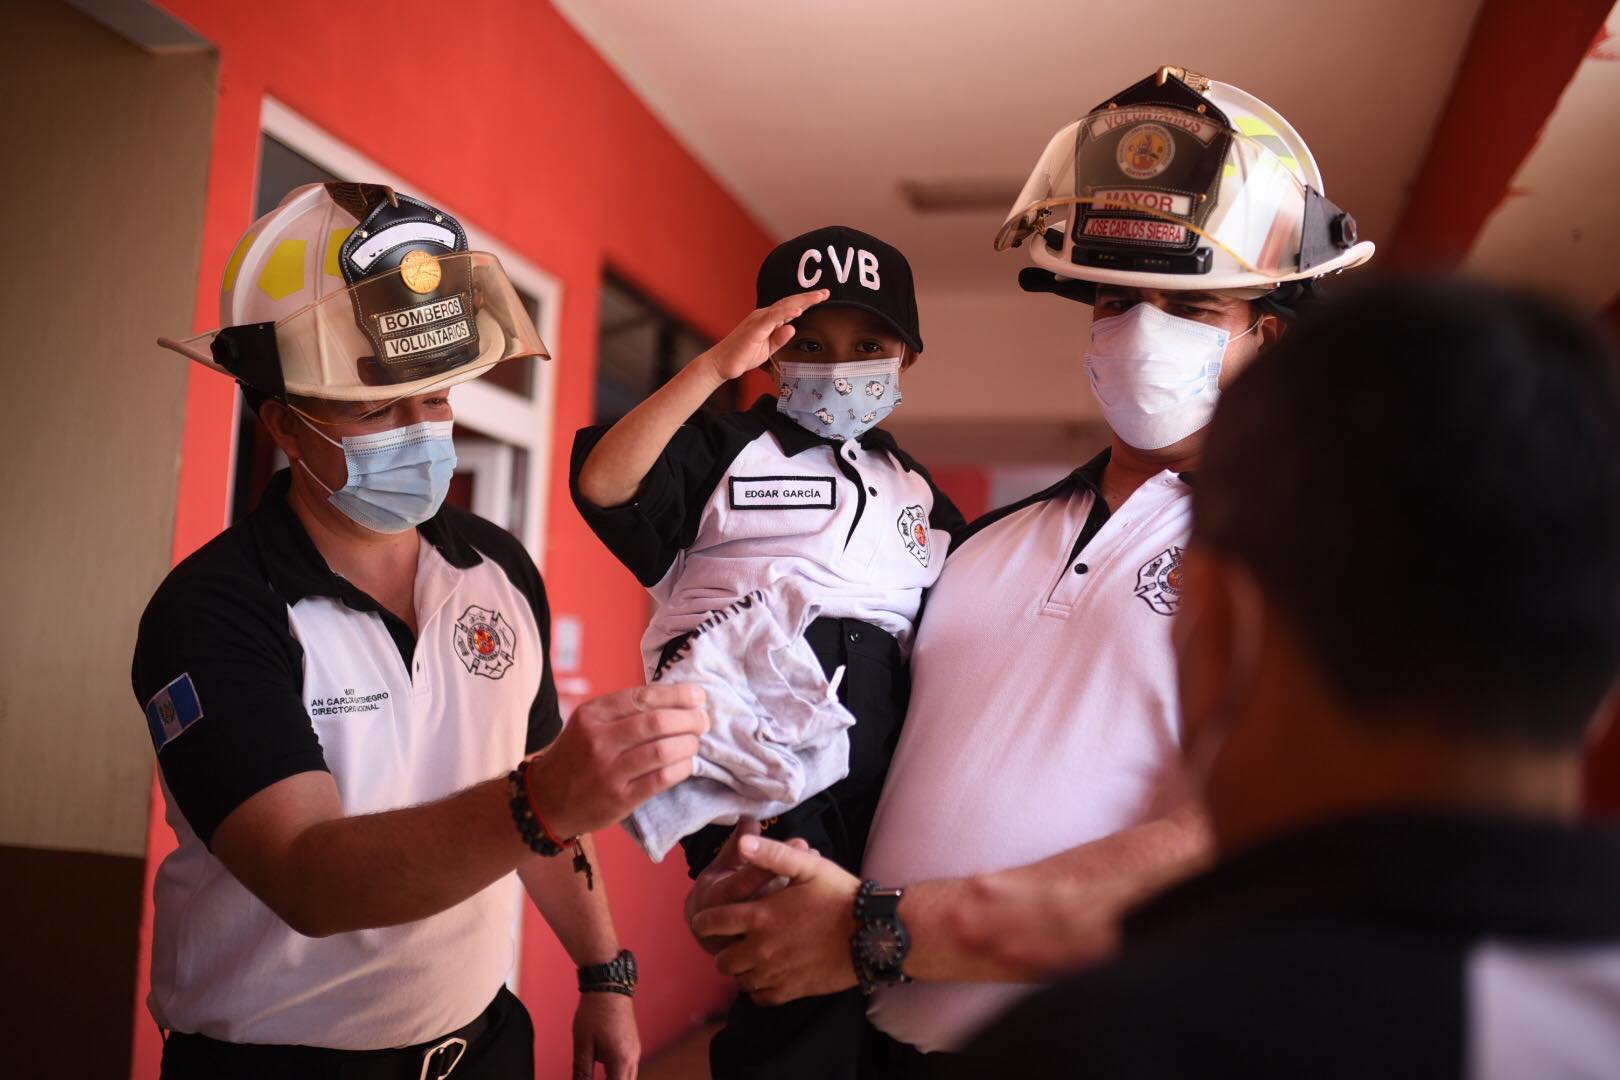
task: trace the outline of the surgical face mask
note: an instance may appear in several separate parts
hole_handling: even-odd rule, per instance
[[[874,427],[890,414],[902,401],[899,381],[901,357],[832,364],[801,362],[779,363],[780,385],[777,410],[812,433],[837,440],[854,439]]]
[[[451,434],[452,421],[427,421],[364,435],[343,437],[341,444],[304,420],[315,434],[343,450],[348,477],[343,489],[332,491],[304,463],[300,462],[338,510],[363,527],[382,533],[400,533],[419,525],[435,514],[445,499],[457,461]]]
[[[1109,426],[1127,445],[1143,450],[1160,450],[1202,429],[1209,422],[1219,395],[1218,383],[1226,347],[1255,328],[1233,337],[1224,329],[1173,316],[1148,303],[1138,303],[1123,314],[1093,321],[1090,347],[1084,356],[1085,368]]]

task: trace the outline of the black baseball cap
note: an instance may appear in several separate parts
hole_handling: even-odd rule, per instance
[[[895,330],[914,352],[923,352],[912,273],[907,259],[895,248],[866,233],[843,226],[829,226],[807,232],[780,245],[767,256],[760,268],[756,282],[757,306],[764,307],[790,295],[821,287],[832,293],[825,304],[854,307],[876,315]]]

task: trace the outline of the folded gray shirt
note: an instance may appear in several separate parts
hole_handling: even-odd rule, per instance
[[[743,817],[764,818],[780,815],[848,775],[849,728],[856,720],[835,696],[842,668],[829,681],[803,633],[819,610],[797,582],[784,581],[768,590],[755,590],[704,620],[653,675],[652,682],[696,684],[705,689],[711,728],[701,739],[692,777],[642,804],[622,824],[654,861],[660,861],[680,839],[710,824],[733,824]]]

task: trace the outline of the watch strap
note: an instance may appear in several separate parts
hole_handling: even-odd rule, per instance
[[[611,992],[633,997],[638,980],[638,972],[634,954],[626,948],[610,961],[604,964],[583,966],[578,969],[578,984],[580,993],[597,992]]]

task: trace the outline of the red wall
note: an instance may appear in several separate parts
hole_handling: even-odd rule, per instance
[[[598,691],[640,681],[636,644],[647,617],[645,595],[591,537],[567,500],[566,465],[571,433],[592,415],[598,290],[604,266],[612,267],[693,326],[718,339],[752,306],[754,271],[772,241],[549,5],[513,0],[454,5],[398,0],[383,11],[308,0],[267,5],[165,0],[165,6],[219,48],[221,71],[195,326],[212,326],[224,262],[251,218],[261,100],[268,94],[444,202],[563,282],[560,335],[551,344],[560,358],[546,578],[555,614],[577,615],[584,625],[583,674]],[[643,987],[637,1001],[645,1048],[655,1052],[727,1000],[728,987],[689,938],[678,914],[687,884],[677,858],[656,868],[617,833],[602,836],[603,859],[620,933],[642,959]],[[174,547],[176,562],[218,532],[225,521],[233,396],[229,381],[193,365],[189,386]],[[525,927],[521,990],[536,1021],[540,1077],[568,1075],[573,967],[531,907]],[[155,1078],[161,1045],[144,1005],[150,931],[150,875],[174,842],[154,792],[133,1075]]]
[[[939,488],[951,499],[965,519],[970,523],[992,508],[989,504],[990,492],[990,474],[987,468],[969,466],[956,466],[930,470],[930,474]]]

